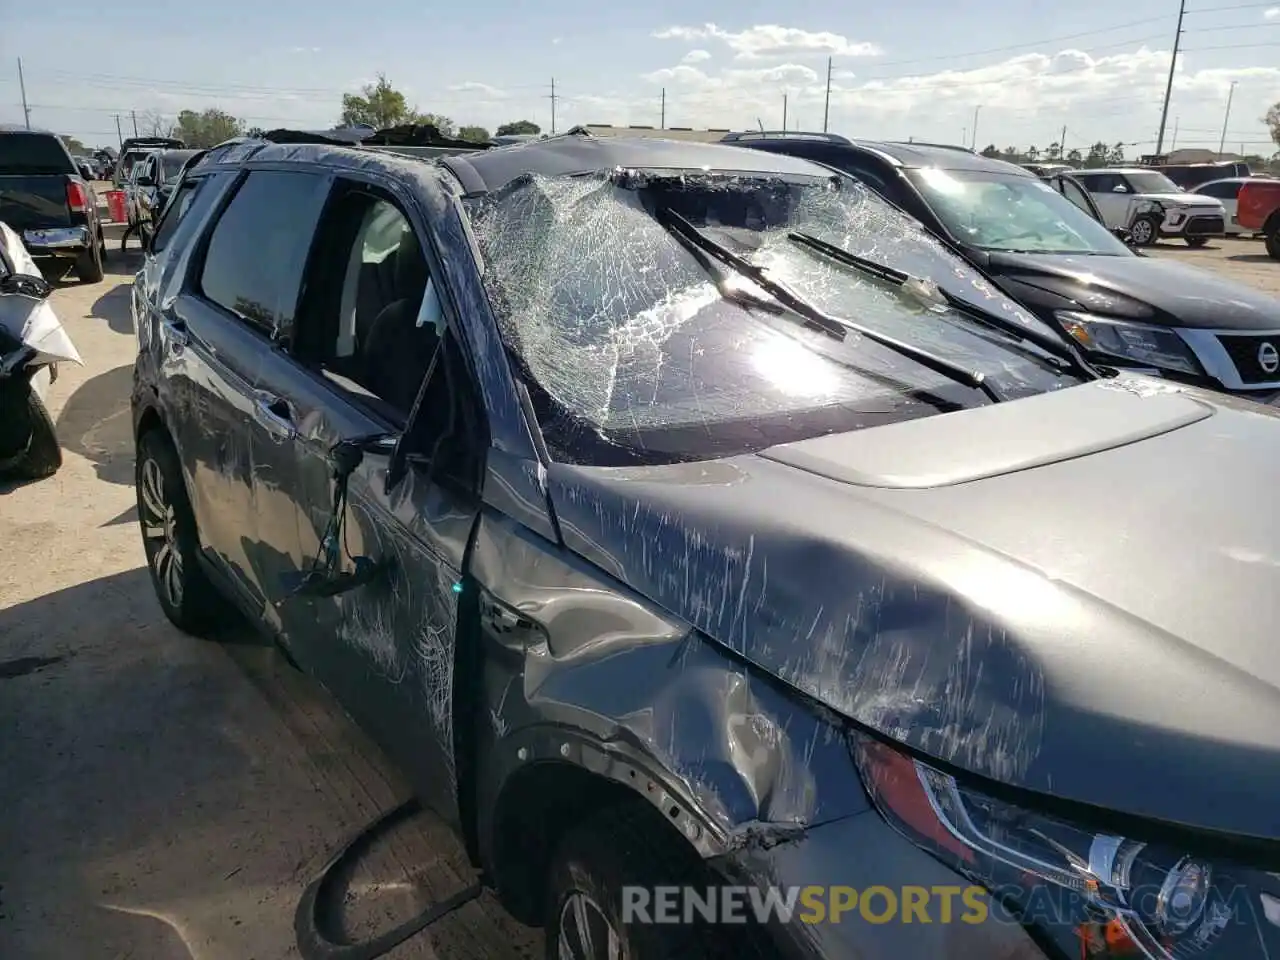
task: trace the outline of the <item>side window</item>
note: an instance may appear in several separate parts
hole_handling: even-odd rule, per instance
[[[207,207],[216,191],[214,184],[222,175],[214,175],[185,179],[177,189],[172,199],[163,212],[154,234],[150,249],[152,253],[159,253],[167,247],[178,232],[180,226],[191,210],[198,208],[203,209]]]
[[[287,328],[293,320],[306,258],[325,197],[325,179],[313,174],[287,171],[253,171],[248,174],[215,224],[208,245],[199,284],[204,297],[270,335]]]
[[[1091,217],[1095,217],[1088,195],[1074,182],[1064,177],[1058,177],[1055,183],[1062,195]]]
[[[387,197],[355,184],[343,184],[328,208],[317,235],[316,253],[309,268],[308,294],[299,323],[295,352],[301,360],[359,403],[374,407],[391,422],[403,422],[408,417],[435,349],[442,310],[421,241],[402,209]]]

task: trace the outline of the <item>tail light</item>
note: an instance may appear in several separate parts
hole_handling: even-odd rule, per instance
[[[88,205],[88,193],[84,183],[77,181],[69,181],[66,190],[68,207],[73,212],[86,212]]]

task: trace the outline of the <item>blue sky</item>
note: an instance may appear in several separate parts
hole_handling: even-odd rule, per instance
[[[337,118],[341,96],[382,72],[420,108],[491,128],[506,120],[528,118],[550,129],[552,80],[556,78],[556,127],[589,122],[659,124],[665,88],[667,125],[780,128],[786,99],[788,128],[821,129],[828,55],[835,58],[830,129],[858,136],[960,141],[971,137],[977,110],[977,145],[1047,146],[1066,128],[1069,148],[1100,141],[1132,143],[1131,156],[1153,148],[1177,12],[1176,0],[1046,2],[1042,0],[990,0],[968,5],[922,0],[870,5],[802,0],[769,3],[732,0],[611,4],[582,0],[487,0],[442,4],[389,0],[362,5],[325,0],[227,0],[211,5],[122,0],[106,5],[60,0],[9,5],[0,42],[0,121],[22,121],[16,59],[22,57],[33,122],[96,144],[115,142],[116,113],[127,137],[136,111],[144,128],[154,117],[169,120],[181,109],[219,106],[259,126],[327,126]],[[1228,149],[1272,153],[1261,116],[1280,96],[1280,1],[1190,0],[1167,135],[1178,146],[1217,146],[1231,81],[1237,81],[1227,133]]]

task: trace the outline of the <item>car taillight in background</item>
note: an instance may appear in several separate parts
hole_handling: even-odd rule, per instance
[[[67,185],[67,202],[69,209],[73,212],[86,212],[88,205],[88,190],[82,182],[76,181],[70,181]]]

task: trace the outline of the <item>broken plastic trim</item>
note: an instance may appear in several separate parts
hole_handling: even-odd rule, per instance
[[[983,373],[962,367],[948,360],[847,319],[833,317],[810,304],[770,278],[765,270],[738,256],[704,234],[685,218],[669,208],[659,207],[656,212],[658,221],[686,246],[695,246],[740,273],[807,322],[810,326],[842,341],[847,332],[852,331],[955,382],[980,391],[997,404],[1005,399],[1001,392],[990,383]]]
[[[422,810],[420,800],[411,798],[378,818],[347,841],[333,856],[305,890],[295,912],[295,935],[302,960],[375,960],[444,917],[480,896],[484,888],[483,880],[471,884],[450,897],[430,906],[416,916],[369,940],[355,943],[332,940],[325,932],[333,927],[327,906],[332,880],[341,867],[348,865],[370,849],[375,840]]]

